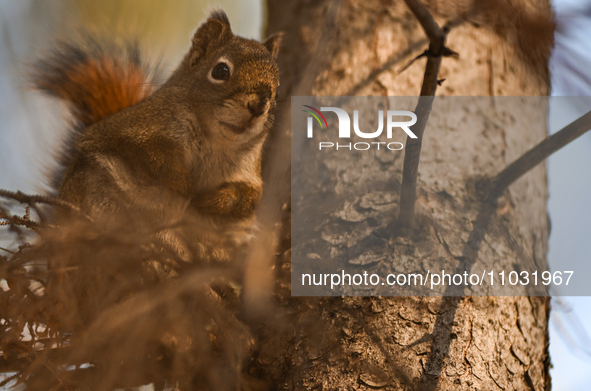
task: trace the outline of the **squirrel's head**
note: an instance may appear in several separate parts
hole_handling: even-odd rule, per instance
[[[198,121],[204,125],[204,131],[213,132],[211,136],[232,142],[242,143],[264,135],[272,122],[279,82],[279,72],[276,59],[281,38],[280,34],[271,36],[263,43],[235,36],[232,32],[226,13],[216,10],[197,30],[192,39],[192,46],[179,68],[168,82],[175,87],[182,89],[188,103],[193,106]]]

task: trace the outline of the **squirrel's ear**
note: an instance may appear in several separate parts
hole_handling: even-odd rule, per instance
[[[208,18],[208,21],[215,20],[217,20],[228,27],[229,30],[230,26],[230,23],[228,18],[226,14],[223,10],[216,10],[212,12]]]
[[[214,11],[207,20],[207,21],[200,26],[195,33],[192,39],[192,46],[191,65],[193,65],[201,58],[205,55],[209,46],[215,44],[219,45],[220,41],[231,37],[232,34],[229,21],[225,13],[221,11]]]
[[[274,34],[268,38],[267,39],[263,44],[271,54],[273,58],[277,58],[277,56],[281,42],[283,38],[284,33],[281,32],[279,33]]]

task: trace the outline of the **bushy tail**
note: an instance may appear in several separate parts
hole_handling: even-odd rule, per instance
[[[100,39],[87,34],[77,42],[59,42],[48,55],[35,63],[32,76],[33,87],[70,103],[71,114],[83,129],[117,112],[137,103],[151,94],[157,85],[159,73],[157,68],[152,68],[143,63],[137,42],[122,44]]]
[[[158,86],[160,73],[157,67],[151,67],[143,62],[137,42],[122,43],[95,37],[85,32],[77,41],[59,41],[48,54],[33,64],[33,69],[30,77],[33,87],[68,102],[72,120],[71,126],[61,147],[56,152],[56,165],[47,169],[51,194],[57,195],[66,169],[70,166],[76,151],[77,141],[87,128],[103,119],[137,103],[151,94]]]

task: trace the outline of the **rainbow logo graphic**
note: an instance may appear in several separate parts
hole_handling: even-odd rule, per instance
[[[321,112],[315,108],[311,106],[306,105],[302,105],[302,106],[310,109],[314,111],[314,112],[307,110],[303,110],[303,112],[305,112],[313,116],[321,126],[321,129],[328,128],[327,122],[325,118]],[[320,120],[318,116],[318,115],[321,117],[324,122],[324,126],[323,124]]]

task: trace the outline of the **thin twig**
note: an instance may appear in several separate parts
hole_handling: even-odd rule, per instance
[[[15,254],[17,253],[3,247],[0,247],[0,251],[4,251],[14,255]]]
[[[30,205],[32,207],[37,211],[36,204],[39,203],[56,206],[64,208],[69,209],[75,212],[80,216],[90,221],[93,221],[89,216],[82,212],[80,208],[70,203],[57,198],[53,197],[38,195],[28,195],[21,192],[14,192],[2,189],[0,189],[0,197],[11,199],[21,203]]]
[[[6,215],[2,212],[0,212],[0,218],[7,221],[0,222],[0,226],[16,225],[25,227],[34,230],[38,229],[40,227],[39,223],[35,222],[35,221],[24,218],[23,217]]]
[[[591,110],[584,115],[554,134],[548,137],[527,152],[499,173],[492,181],[492,185],[487,200],[490,202],[496,202],[496,199],[514,182],[552,154],[591,129]]]
[[[426,7],[418,0],[405,0],[406,4],[421,24],[430,41],[429,48],[426,53],[427,61],[419,101],[416,107],[417,123],[411,128],[417,138],[407,137],[403,170],[403,175],[400,198],[400,207],[398,221],[402,227],[411,227],[414,222],[416,195],[416,186],[423,134],[431,111],[434,98],[438,85],[438,75],[441,63],[441,57],[457,54],[445,47],[445,41],[448,29],[439,27]]]
[[[4,387],[5,386],[12,381],[18,378],[19,378],[20,374],[21,373],[17,373],[11,376],[7,376],[1,383],[0,381],[0,387]]]

